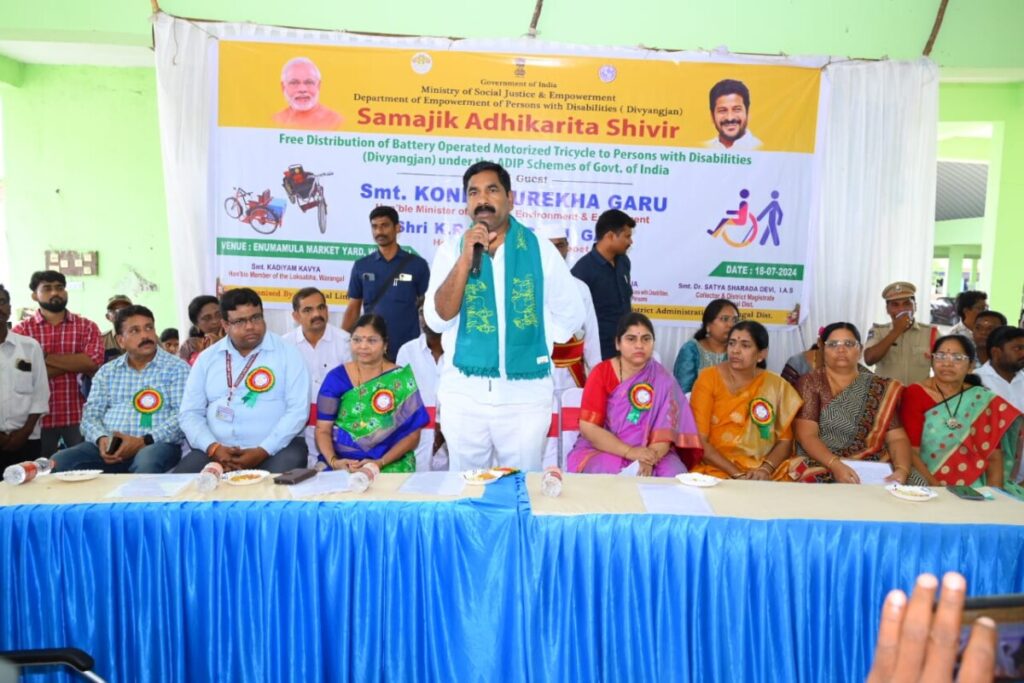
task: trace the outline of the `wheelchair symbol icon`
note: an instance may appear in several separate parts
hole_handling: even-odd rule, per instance
[[[744,188],[740,193],[741,201],[737,210],[726,210],[727,216],[723,218],[713,230],[706,230],[713,238],[720,235],[725,242],[733,247],[740,248],[745,247],[754,242],[758,234],[759,228],[757,218],[749,209],[748,199],[750,192]]]

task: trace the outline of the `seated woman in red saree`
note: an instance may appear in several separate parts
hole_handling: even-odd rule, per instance
[[[685,397],[672,375],[653,359],[654,335],[652,322],[642,314],[630,313],[620,321],[616,336],[617,357],[601,362],[586,379],[580,414],[580,436],[567,458],[567,468],[573,472],[617,474],[635,461],[639,463],[639,476],[669,477],[685,472],[700,459],[701,448],[693,416]]]
[[[1014,478],[1020,465],[1019,458],[1022,417],[1019,411],[997,395],[980,385],[978,378],[968,373],[975,359],[974,347],[963,335],[949,335],[937,339],[933,346],[932,365],[934,376],[905,389],[901,407],[901,418],[914,450],[914,466],[930,485],[979,485],[1002,486],[1006,478]]]

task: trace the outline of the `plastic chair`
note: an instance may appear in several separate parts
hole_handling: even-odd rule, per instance
[[[95,665],[94,659],[87,653],[77,648],[50,648],[46,649],[33,649],[6,651],[0,651],[0,657],[22,667],[39,666],[48,666],[62,664],[73,668],[87,680],[97,683],[105,683],[105,679],[100,677],[92,671]]]
[[[583,388],[569,388],[562,393],[559,410],[559,421],[560,443],[559,463],[561,468],[565,468],[567,455],[571,450],[579,435],[580,408],[583,394]]]

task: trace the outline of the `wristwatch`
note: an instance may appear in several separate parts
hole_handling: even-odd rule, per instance
[[[143,436],[144,445],[148,446],[154,444],[154,439],[151,434],[147,434]]]

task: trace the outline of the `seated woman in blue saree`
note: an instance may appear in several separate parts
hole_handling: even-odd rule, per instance
[[[380,316],[369,314],[358,319],[351,337],[353,361],[337,367],[326,376],[318,396],[317,407],[316,441],[320,458],[329,468],[353,471],[372,461],[384,472],[415,472],[415,449],[419,442],[421,429],[428,424],[429,418],[421,399],[411,368],[400,368],[386,360],[387,336],[386,324]]]

